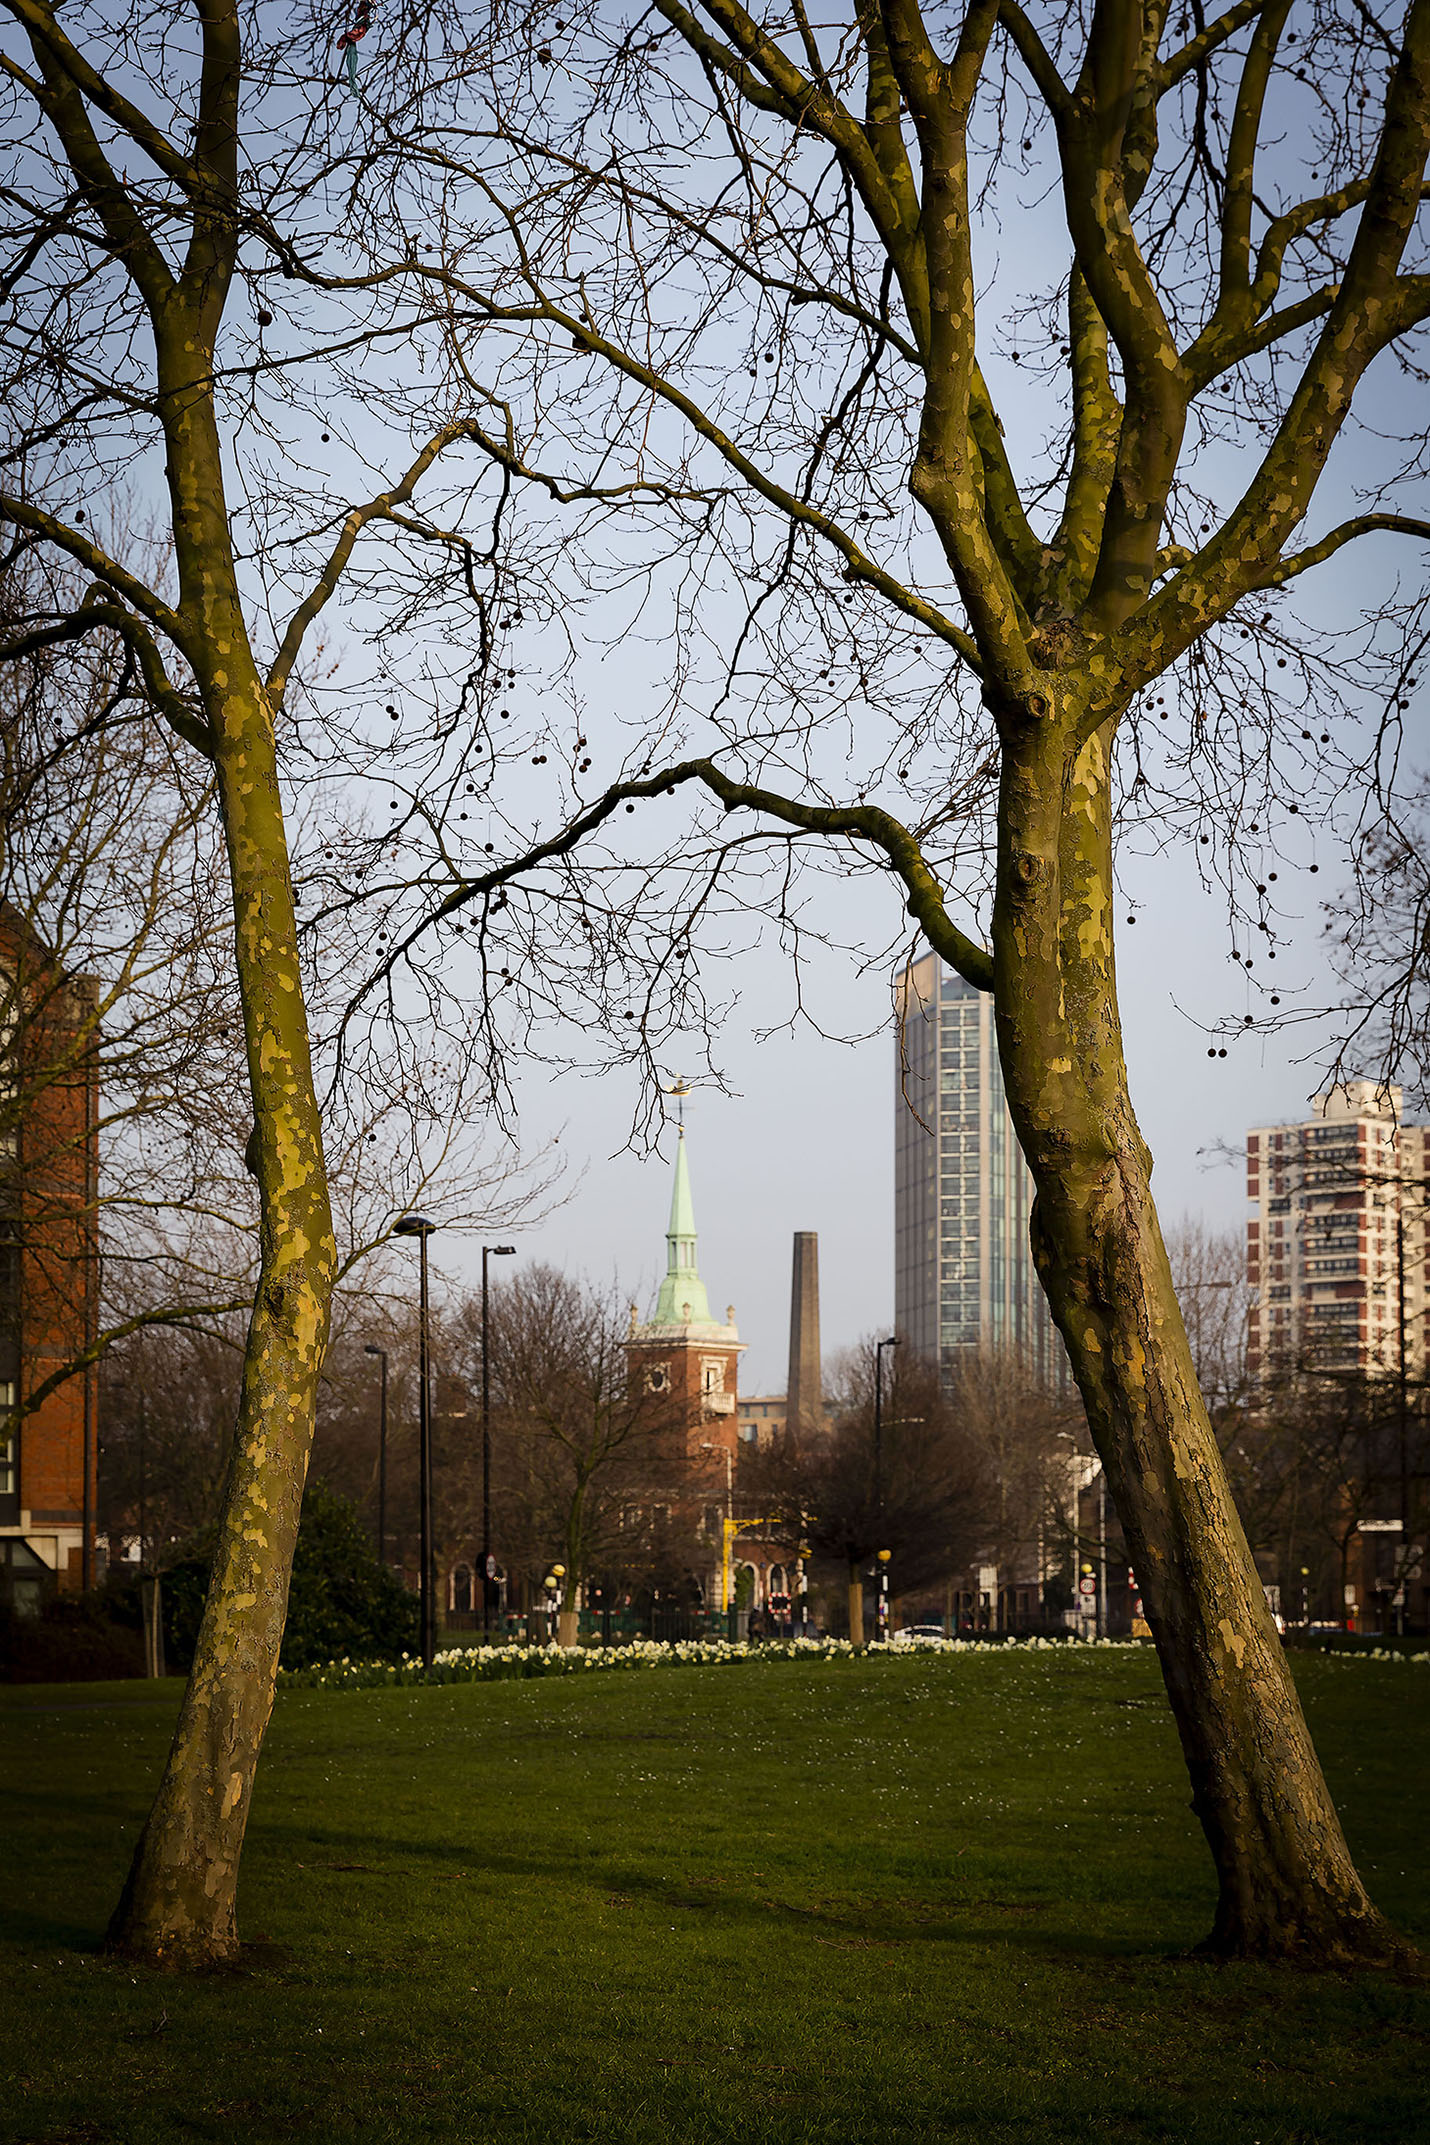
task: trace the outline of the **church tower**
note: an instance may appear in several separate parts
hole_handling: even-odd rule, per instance
[[[734,1458],[736,1451],[738,1358],[743,1349],[734,1320],[734,1306],[729,1306],[724,1324],[713,1318],[706,1288],[698,1269],[697,1242],[684,1127],[679,1132],[667,1237],[667,1268],[651,1319],[641,1324],[633,1304],[627,1350],[631,1378],[643,1380],[648,1390],[670,1394],[686,1425],[687,1454],[698,1465],[701,1446],[713,1446]]]

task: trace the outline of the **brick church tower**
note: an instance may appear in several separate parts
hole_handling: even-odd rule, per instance
[[[678,1141],[667,1241],[667,1269],[651,1319],[642,1325],[633,1306],[627,1347],[631,1378],[643,1380],[648,1391],[669,1393],[685,1426],[686,1456],[694,1475],[711,1474],[711,1460],[726,1454],[731,1468],[737,1452],[737,1361],[743,1350],[730,1305],[724,1324],[713,1319],[705,1285],[700,1276],[684,1127]]]

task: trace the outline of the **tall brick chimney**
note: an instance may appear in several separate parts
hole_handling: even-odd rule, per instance
[[[786,1409],[787,1428],[795,1434],[817,1429],[822,1421],[822,1406],[817,1233],[796,1231],[793,1238],[793,1254],[789,1364]]]

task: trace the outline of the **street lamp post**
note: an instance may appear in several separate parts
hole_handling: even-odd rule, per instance
[[[378,1541],[379,1561],[386,1565],[386,1508],[388,1421],[388,1351],[375,1344],[365,1344],[364,1353],[380,1360],[380,1403],[378,1493]]]
[[[876,1342],[874,1410],[874,1510],[878,1533],[882,1535],[884,1528],[883,1429],[883,1353],[897,1346],[899,1337],[895,1335]],[[856,1647],[863,1645],[863,1600],[862,1579],[857,1579],[851,1566],[850,1607],[851,1639]],[[886,1565],[881,1563],[877,1616],[886,1612],[883,1589],[886,1582]],[[876,1624],[876,1640],[881,1636]]]
[[[876,1642],[883,1644],[888,1643],[890,1630],[889,1566],[892,1553],[887,1547],[877,1551],[878,1575],[878,1592],[876,1612]]]
[[[727,1622],[734,1602],[731,1575],[731,1559],[734,1534],[733,1507],[733,1456],[728,1446],[703,1441],[700,1447],[701,1454],[718,1455],[724,1459],[726,1482],[725,1512],[721,1532],[721,1550],[720,1581],[721,1587],[720,1614]],[[727,1637],[734,1634],[727,1629]]]
[[[148,1558],[147,1490],[147,1396],[142,1389],[138,1395],[138,1459],[139,1563],[141,1582],[147,1572]]]
[[[554,1563],[544,1581],[546,1600],[547,1632],[547,1644],[554,1644],[560,1611],[566,1567],[560,1563]]]
[[[405,1214],[394,1225],[393,1234],[417,1238],[419,1245],[419,1400],[420,1559],[419,1596],[421,1650],[424,1667],[431,1668],[435,1649],[435,1608],[432,1563],[431,1408],[430,1404],[428,1241],[437,1224],[419,1214]]]
[[[516,1247],[509,1245],[487,1246],[482,1247],[481,1323],[482,1380],[482,1627],[484,1632],[489,1631],[492,1581],[490,1392],[489,1361],[489,1302],[488,1261],[491,1256],[514,1256]]]
[[[146,1675],[154,1679],[164,1675],[164,1658],[160,1575],[149,1569],[149,1542],[147,1496],[147,1397],[142,1388],[138,1394],[139,1522],[139,1551],[140,1591]]]
[[[876,1342],[875,1406],[874,1413],[874,1478],[876,1515],[882,1532],[884,1504],[883,1484],[883,1351],[897,1347],[899,1337],[896,1335]]]

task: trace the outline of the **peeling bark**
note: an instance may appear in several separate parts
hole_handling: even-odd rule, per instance
[[[1112,926],[1110,720],[1080,747],[1077,696],[1052,677],[1041,700],[1047,715],[1006,709],[994,945],[996,1022],[1010,1108],[1037,1187],[1033,1226],[1034,1258],[1072,1364],[1136,1570],[1220,1889],[1210,1951],[1330,1964],[1407,1962],[1414,1955],[1369,1901],[1347,1849],[1239,1517],[1200,1392],[1150,1189],[1151,1160],[1130,1103],[1118,1008]]]
[[[253,1158],[261,1196],[260,1274],[250,1321],[235,1437],[207,1602],[182,1710],[162,1781],[107,1936],[110,1948],[157,1966],[194,1967],[220,1963],[237,1949],[235,1902],[239,1862],[258,1759],[272,1705],[337,1265],[303,991],[271,706],[249,646],[230,543],[219,442],[208,388],[211,354],[189,309],[175,305],[160,334],[159,367],[181,595],[218,780],[234,906],[236,962],[254,1112]]]

